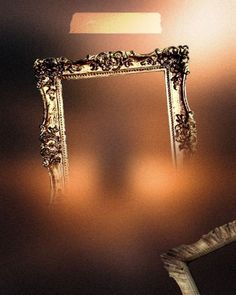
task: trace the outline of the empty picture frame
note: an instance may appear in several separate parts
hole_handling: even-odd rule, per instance
[[[62,80],[71,80],[88,78],[103,77],[114,75],[161,71],[165,72],[165,78],[170,137],[170,141],[172,153],[173,164],[177,167],[181,166],[186,158],[189,158],[196,148],[196,125],[191,111],[187,101],[185,83],[186,77],[189,72],[188,68],[189,54],[188,46],[169,47],[162,50],[156,48],[152,53],[146,54],[138,54],[133,51],[129,51],[103,52],[96,55],[89,55],[84,59],[73,61],[63,57],[55,58],[37,59],[34,64],[35,75],[38,80],[37,85],[42,95],[44,106],[44,118],[40,128],[41,154],[43,158],[43,164],[48,170],[50,176],[51,188],[51,202],[53,202],[65,194],[66,188],[68,181],[68,161],[65,128],[63,103],[62,88]]]
[[[236,241],[236,220],[222,226],[216,228],[207,234],[202,236],[200,240],[193,244],[189,245],[182,245],[167,252],[161,255],[164,266],[168,272],[170,277],[172,277],[177,283],[182,292],[183,295],[198,295],[200,294],[198,289],[188,267],[188,263],[197,259],[216,250],[225,246],[226,245]]]

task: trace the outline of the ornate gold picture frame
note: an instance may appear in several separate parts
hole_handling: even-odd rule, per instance
[[[40,128],[41,154],[43,158],[43,165],[48,169],[51,183],[51,202],[56,200],[65,193],[66,185],[68,181],[68,161],[65,128],[62,89],[62,80],[81,79],[87,78],[104,77],[112,75],[161,71],[165,71],[165,78],[167,102],[169,122],[170,138],[173,162],[176,167],[181,166],[185,158],[188,158],[194,152],[196,145],[196,125],[191,111],[187,101],[185,83],[186,77],[189,72],[188,67],[189,53],[188,46],[186,46],[170,47],[161,50],[156,48],[152,53],[146,54],[138,54],[132,51],[103,52],[96,55],[89,55],[84,59],[73,61],[63,57],[55,58],[37,59],[34,64],[34,68],[38,81],[37,85],[42,95],[44,106],[44,118]]]
[[[172,277],[177,283],[181,290],[183,295],[198,295],[200,294],[188,267],[188,263],[197,259],[220,248],[224,247],[226,245],[236,241],[236,219],[234,221],[224,225],[216,228],[210,232],[206,235],[202,236],[200,240],[193,244],[189,245],[182,245],[169,251],[161,256],[164,266],[168,272],[170,277]]]

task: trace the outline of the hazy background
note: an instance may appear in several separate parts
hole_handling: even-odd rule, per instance
[[[2,294],[181,294],[177,286],[164,269],[159,254],[183,243],[192,243],[213,228],[235,219],[235,122],[235,1],[118,1],[78,1],[47,1],[37,4],[33,1],[2,3],[1,14],[1,142],[1,276],[0,284]],[[198,151],[190,166],[176,174],[170,166],[168,132],[163,73],[151,73],[120,77],[74,81],[67,81],[63,84],[66,121],[74,192],[67,203],[48,209],[49,181],[46,169],[42,169],[39,151],[39,127],[43,113],[41,97],[37,89],[32,68],[34,60],[39,57],[60,56],[76,59],[107,50],[134,50],[141,53],[149,52],[157,47],[162,48],[186,43],[190,48],[190,74],[187,80],[188,98],[198,124]],[[71,16],[78,11],[93,12],[112,11],[159,12],[162,17],[162,34],[152,35],[69,35]],[[202,294],[235,294],[235,247],[233,243],[228,248],[192,263],[190,267]],[[220,282],[223,275],[228,279]]]

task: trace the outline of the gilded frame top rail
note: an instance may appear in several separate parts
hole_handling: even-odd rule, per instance
[[[148,70],[167,69],[172,73],[171,81],[173,81],[174,87],[176,89],[178,85],[181,85],[184,76],[189,74],[188,64],[189,56],[188,45],[175,47],[174,46],[161,50],[156,48],[152,53],[146,54],[139,54],[132,51],[103,52],[96,55],[89,55],[84,59],[73,61],[64,57],[54,58],[36,59],[34,66],[36,77],[38,80],[38,88],[49,86],[53,83],[55,78],[64,79],[70,79],[99,74],[109,74],[120,73],[129,71],[129,72],[137,70],[142,71]]]

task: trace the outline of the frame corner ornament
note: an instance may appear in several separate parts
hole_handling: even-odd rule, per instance
[[[189,68],[189,47],[186,45],[181,46],[181,45],[177,47],[173,46],[163,50],[162,56],[161,59],[161,63],[163,63],[167,69],[171,70],[170,71],[173,75],[171,79],[173,81],[174,87],[175,90],[182,85],[184,78],[185,77],[190,73]]]

